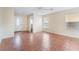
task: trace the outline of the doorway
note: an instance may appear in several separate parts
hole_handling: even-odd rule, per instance
[[[29,30],[31,32],[33,32],[33,17],[31,15],[30,18],[29,25],[30,23]]]

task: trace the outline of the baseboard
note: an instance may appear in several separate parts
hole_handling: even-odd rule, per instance
[[[16,31],[13,33],[22,32],[31,32],[29,31]]]
[[[68,37],[79,39],[79,36],[77,36],[65,34],[56,33],[56,34]]]
[[[0,42],[2,42],[2,40],[7,39],[13,39],[14,35],[4,35],[6,36],[1,36],[0,38]]]
[[[74,36],[66,34],[57,33],[45,32],[47,33],[58,35],[68,37],[76,39],[79,39],[79,36]],[[44,32],[46,31],[42,31]]]

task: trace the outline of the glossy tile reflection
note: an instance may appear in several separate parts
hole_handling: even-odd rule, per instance
[[[22,32],[17,32],[17,34],[16,32],[14,36],[16,37],[12,38],[8,38],[1,41],[0,46],[0,50],[3,51],[75,51],[79,50],[79,39],[73,38],[68,37],[55,34],[48,33],[42,32],[36,33]]]

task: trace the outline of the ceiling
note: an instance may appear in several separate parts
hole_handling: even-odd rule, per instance
[[[20,14],[29,15],[34,13],[38,13],[42,15],[49,14],[50,13],[57,12],[70,9],[73,7],[16,7],[15,10],[16,14]]]

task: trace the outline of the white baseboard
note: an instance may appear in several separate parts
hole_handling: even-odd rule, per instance
[[[2,40],[6,38],[13,37],[14,37],[14,34],[10,34],[6,35],[0,36],[0,40]]]
[[[47,32],[52,33],[60,35],[66,36],[79,39],[79,35],[73,35],[65,33],[54,33],[56,32],[44,31]]]
[[[59,33],[53,33],[56,34],[69,37],[75,38],[79,39],[79,36],[67,34]]]
[[[77,35],[73,35],[67,34],[63,34],[57,33],[60,35],[62,35],[74,38],[78,38],[79,40],[79,36]]]

